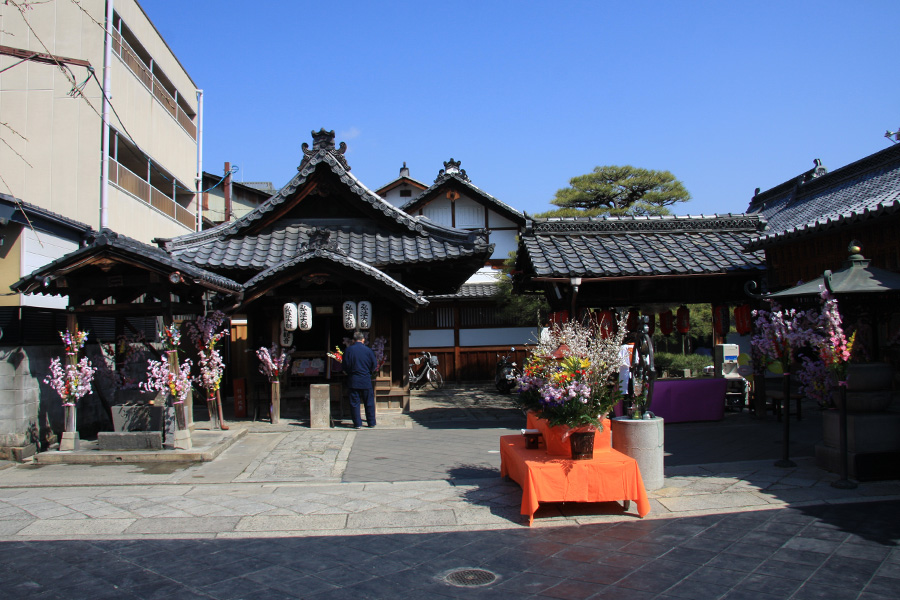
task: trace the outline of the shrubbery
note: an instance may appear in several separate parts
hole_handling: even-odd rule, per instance
[[[704,367],[709,366],[713,364],[713,358],[710,356],[697,355],[693,354],[684,355],[677,353],[655,352],[654,357],[655,365],[657,372],[668,371],[670,375],[680,375],[684,369],[690,369],[695,373],[700,373]]]

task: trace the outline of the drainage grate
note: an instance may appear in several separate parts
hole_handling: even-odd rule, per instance
[[[476,587],[489,585],[494,582],[497,578],[495,574],[489,571],[481,569],[457,569],[447,574],[444,579],[452,585],[462,587]]]

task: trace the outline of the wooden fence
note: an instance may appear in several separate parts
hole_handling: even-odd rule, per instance
[[[478,347],[460,348],[458,364],[456,357],[456,352],[454,348],[417,348],[410,351],[408,363],[412,364],[414,358],[421,356],[421,352],[426,351],[438,357],[439,362],[438,369],[446,382],[479,381],[493,380],[499,355],[505,357],[511,346],[491,346],[489,347]],[[510,359],[517,363],[519,372],[528,352],[528,347],[517,347]]]

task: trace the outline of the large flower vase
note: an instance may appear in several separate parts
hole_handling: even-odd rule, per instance
[[[593,456],[595,431],[572,431],[569,435],[571,454],[573,460],[591,460]]]
[[[217,395],[207,392],[207,407],[209,415],[209,426],[210,430],[216,430],[221,429],[221,423],[219,420],[219,416],[217,404]]]
[[[193,425],[192,394],[189,393],[184,402],[184,409],[183,411],[184,421],[183,427],[178,419],[178,412],[176,409],[176,420],[179,429],[191,429]],[[180,370],[180,366],[177,354],[177,350],[171,350],[166,353],[170,372],[174,374],[178,374]]]
[[[276,424],[280,422],[280,410],[281,398],[280,381],[276,377],[275,379],[270,379],[271,386],[270,405],[270,420],[271,424]]]
[[[550,426],[549,421],[540,417],[530,410],[527,416],[527,428],[539,430],[543,438],[547,454],[568,458],[572,457],[572,445],[570,438],[574,430],[566,425]],[[610,420],[605,418],[602,421],[602,429],[593,432],[593,451],[603,451],[611,448],[611,433]]]
[[[79,438],[76,426],[77,409],[75,403],[63,403],[64,415],[64,430],[59,445],[59,451],[70,451],[77,450],[79,446]]]

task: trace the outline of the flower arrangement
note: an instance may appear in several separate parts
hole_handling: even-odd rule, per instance
[[[827,290],[823,288],[820,295],[823,303],[820,321],[823,333],[817,344],[819,355],[826,369],[834,375],[839,383],[846,380],[847,365],[851,359],[856,339],[855,331],[848,339],[843,330],[843,322],[838,307],[837,299]]]
[[[340,363],[344,362],[343,361],[343,353],[339,346],[335,346],[334,352],[327,353],[328,357]]]
[[[818,315],[813,311],[799,311],[795,309],[782,309],[777,303],[773,302],[770,311],[762,310],[753,311],[755,329],[757,333],[751,337],[751,343],[759,349],[767,359],[779,362],[785,374],[789,374],[795,351],[805,345],[814,345],[818,339],[815,333],[815,325],[818,320]]]
[[[548,336],[543,336],[529,354],[522,373],[517,379],[520,406],[535,410],[552,425],[565,425],[572,428],[583,427],[601,428],[601,421],[619,399],[618,385],[619,349],[626,333],[625,316],[621,315],[617,333],[605,338],[601,335],[597,322],[585,325],[572,321],[551,326]]]
[[[168,363],[163,361],[148,360],[147,381],[140,384],[142,390],[152,392],[165,392],[171,395],[176,403],[183,403],[191,389],[192,378],[190,373],[192,364],[189,359],[183,362],[178,370],[173,372]]]
[[[77,325],[73,333],[68,330],[64,332],[60,332],[60,336],[65,346],[66,355],[76,355],[78,352],[84,345],[88,336],[88,332],[78,330]]]
[[[259,371],[268,377],[271,382],[277,381],[281,375],[286,371],[291,362],[291,355],[293,348],[286,350],[274,344],[270,348],[262,347],[255,352],[260,361]]]
[[[181,333],[178,325],[174,323],[168,326],[164,326],[159,333],[159,335],[163,342],[166,352],[176,351],[181,341]]]
[[[229,335],[227,328],[219,329],[226,318],[222,311],[214,311],[210,315],[197,318],[189,328],[189,334],[198,351],[198,363],[200,371],[197,382],[207,390],[208,397],[214,397],[220,388],[221,380],[224,373],[224,364],[221,354],[216,346],[221,339]]]
[[[64,369],[59,358],[51,359],[49,369],[50,373],[44,380],[60,397],[65,405],[75,406],[77,401],[92,391],[92,380],[97,369],[91,365],[90,359],[84,357],[76,364],[67,364]]]

